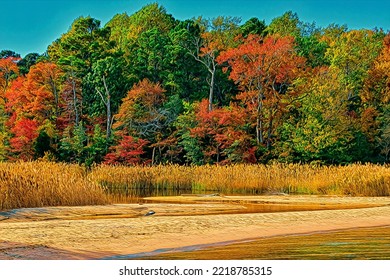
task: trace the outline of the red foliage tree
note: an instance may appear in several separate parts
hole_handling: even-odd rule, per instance
[[[213,159],[218,163],[224,164],[234,162],[248,162],[252,163],[256,162],[255,152],[257,148],[252,145],[251,138],[245,129],[247,116],[244,109],[233,104],[229,107],[219,108],[210,111],[208,100],[204,99],[198,106],[196,114],[197,126],[191,130],[192,135],[201,140],[204,150],[204,154],[209,160]]]
[[[51,63],[39,63],[32,67],[26,77],[20,77],[12,82],[6,93],[7,102],[6,106],[8,110],[15,113],[19,116],[25,116],[36,119],[41,124],[48,119],[55,120],[58,114],[58,105],[60,101],[58,93],[61,73],[55,64]]]
[[[38,135],[40,131],[45,131],[48,136],[52,138],[56,137],[56,123],[59,112],[59,107],[60,99],[58,94],[60,84],[61,72],[55,64],[51,63],[42,62],[31,67],[30,72],[24,77],[20,77],[12,81],[5,94],[6,100],[6,108],[11,117],[9,119],[7,123],[14,136],[10,139],[11,146],[11,150],[15,155],[20,153],[20,158],[25,159],[29,159],[33,153],[32,149],[34,140]],[[28,148],[32,151],[27,153]]]
[[[259,144],[266,143],[268,149],[271,144],[271,140],[277,119],[281,114],[288,98],[288,89],[295,78],[299,75],[300,69],[304,66],[305,60],[296,54],[293,37],[287,37],[271,36],[264,38],[252,35],[245,39],[242,44],[236,48],[230,49],[222,53],[216,60],[220,63],[227,63],[230,67],[230,77],[234,82],[238,84],[242,92],[237,98],[241,101],[251,116],[250,122],[255,125],[256,135],[256,139]],[[226,72],[229,67],[225,67]]]
[[[104,159],[104,164],[113,164],[134,165],[141,164],[143,161],[141,156],[145,153],[143,149],[148,143],[148,141],[140,138],[137,139],[131,136],[123,136],[123,137],[119,144],[110,148],[111,152],[106,155]]]
[[[24,106],[22,105],[28,102],[27,98],[26,100],[25,86],[26,78],[24,77],[19,77],[13,81],[10,85],[8,89],[5,94],[6,101],[7,101],[5,105],[8,112],[13,114],[16,115],[23,111],[22,107]]]
[[[10,145],[13,153],[17,153],[19,158],[25,160],[32,160],[34,153],[32,148],[34,140],[38,137],[38,123],[34,120],[23,118],[18,120],[17,120],[11,130],[14,135],[10,140]]]

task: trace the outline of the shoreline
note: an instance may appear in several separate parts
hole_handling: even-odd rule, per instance
[[[135,254],[193,246],[228,243],[278,236],[299,235],[359,228],[390,226],[390,198],[364,198],[297,196],[288,198],[264,197],[233,197],[240,200],[275,203],[281,200],[285,203],[326,203],[342,207],[346,204],[372,205],[368,208],[264,213],[251,213],[221,214],[227,211],[241,211],[245,204],[218,203],[218,199],[230,199],[225,197],[221,198],[210,198],[207,203],[197,203],[188,199],[182,204],[163,203],[125,204],[102,206],[43,208],[33,216],[21,216],[0,221],[0,259],[104,259]],[[151,209],[155,211],[156,215],[144,216]]]

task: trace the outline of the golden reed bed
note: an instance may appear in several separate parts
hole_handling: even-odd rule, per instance
[[[277,193],[361,196],[388,196],[390,192],[390,169],[389,165],[357,164],[345,166],[318,166],[291,164],[210,166],[180,166],[176,165],[138,166],[131,167],[99,165],[89,169],[81,166],[60,163],[44,162],[20,162],[16,163],[0,163],[0,209],[9,209],[27,207],[93,205],[108,204],[114,202],[112,196],[108,195],[108,190],[114,188],[140,189],[144,188],[165,189],[185,189],[195,193],[207,191],[229,194],[268,194]]]

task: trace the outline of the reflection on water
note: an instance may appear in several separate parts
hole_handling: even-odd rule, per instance
[[[189,203],[188,201],[170,200],[162,200],[154,199],[151,201],[143,199],[148,197],[191,196],[197,197],[199,199],[189,202],[198,204],[221,203],[233,205],[239,205],[243,207],[232,210],[227,210],[220,214],[247,213],[267,213],[280,212],[303,211],[330,210],[341,209],[352,209],[372,207],[378,206],[379,205],[348,203],[341,204],[339,203],[334,204],[330,203],[275,203],[260,201],[247,201],[234,198],[234,194],[227,193],[221,196],[211,192],[198,193],[200,192],[192,193],[192,189],[168,188],[170,189],[154,188],[121,188],[112,188],[107,191],[111,203],[170,203],[185,204]],[[213,197],[217,197],[220,199],[210,201],[210,195]],[[231,196],[225,199],[224,196]],[[194,215],[190,213],[187,215]],[[246,194],[240,194],[241,196]],[[251,193],[247,195],[252,195]],[[216,214],[212,212],[211,214]]]
[[[174,259],[187,260],[206,260],[243,259],[247,260],[254,259],[281,260],[338,260],[353,259],[390,260],[390,227],[374,227],[370,228],[355,229],[312,234],[264,238],[256,240],[232,244],[211,244],[207,249],[203,244],[196,248],[196,246],[178,248],[173,251],[165,253],[157,251],[153,252],[130,256],[130,258],[137,259],[170,260]]]
[[[144,202],[143,198],[147,197],[168,196],[179,196],[179,195],[191,193],[191,189],[169,188],[151,188],[153,187],[147,188],[134,188],[122,187],[115,188],[111,188],[107,189],[107,193],[113,203],[135,203]]]
[[[210,192],[198,193],[200,192],[193,193],[191,189],[182,189],[178,188],[174,189],[148,188],[112,188],[107,191],[107,193],[112,203],[138,203],[142,204],[149,203],[167,203],[186,204],[190,202],[183,200],[184,201],[176,200],[161,200],[155,199],[151,201],[145,200],[146,197],[191,196],[197,197],[197,199],[189,203],[203,204],[220,203],[242,206],[231,210],[225,210],[219,214],[234,214],[257,213],[269,213],[280,212],[303,211],[331,210],[340,209],[353,209],[371,207],[375,205],[365,204],[347,203],[343,204],[321,203],[275,203],[260,201],[247,201],[234,198],[234,194],[224,194],[224,196]],[[218,197],[221,199],[215,200],[210,200],[210,197]],[[213,211],[209,213],[204,213],[201,215],[215,214]],[[198,215],[195,213],[189,213],[186,215]],[[228,198],[224,199],[225,196],[231,196]]]

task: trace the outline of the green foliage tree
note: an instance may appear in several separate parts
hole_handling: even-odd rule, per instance
[[[60,142],[59,151],[60,159],[68,162],[81,164],[85,162],[87,158],[88,154],[87,143],[88,145],[88,137],[84,126],[81,121],[78,126],[74,127],[69,126],[65,129],[63,137]]]
[[[205,164],[204,158],[204,154],[202,150],[201,144],[199,140],[196,136],[191,133],[191,129],[194,129],[198,123],[196,119],[195,108],[195,103],[183,102],[184,110],[182,114],[178,116],[174,124],[176,128],[175,135],[178,139],[178,144],[183,148],[184,152],[184,162],[191,164],[200,165]]]
[[[124,52],[126,56],[130,54],[131,49],[129,49],[138,39],[141,34],[153,29],[157,29],[160,34],[168,34],[175,24],[175,20],[172,15],[168,14],[165,8],[156,3],[152,3],[143,7],[143,8],[130,16],[125,13],[116,15],[106,24],[106,27],[110,28],[111,32],[110,38],[117,43],[118,48]]]
[[[37,53],[29,53],[18,62],[18,64],[19,70],[21,74],[25,75],[29,72],[30,68],[38,62],[39,62],[40,58],[42,58],[42,56]]]
[[[130,25],[130,16],[126,13],[122,13],[124,14],[118,14],[113,17],[105,26],[105,28],[109,28],[110,30],[110,40],[114,42],[116,42],[116,51],[122,50],[121,51],[125,50],[127,45],[129,42],[127,35],[129,31]]]
[[[20,58],[20,54],[17,53],[11,50],[4,50],[0,51],[0,58],[9,58],[11,57],[16,58]]]
[[[107,137],[106,133],[101,129],[100,125],[95,125],[93,133],[93,135],[89,137],[89,144],[87,148],[87,157],[85,161],[86,166],[90,166],[95,163],[100,163],[104,161],[104,158],[108,152],[109,147],[112,142],[112,139]]]
[[[261,21],[257,18],[254,17],[245,22],[244,24],[240,26],[240,34],[245,38],[247,38],[250,34],[254,35],[258,35],[264,37],[267,35],[266,29],[267,27],[264,20],[262,21]]]
[[[350,110],[356,110],[355,106],[359,106],[360,98],[360,93],[369,68],[370,66],[378,55],[382,47],[383,34],[367,30],[352,30],[354,31],[345,32],[339,37],[337,39],[330,43],[330,47],[327,49],[326,56],[329,59],[331,67],[335,67],[341,71],[341,81],[348,90],[348,99],[350,103]]]
[[[129,17],[129,25],[127,37],[130,43],[138,39],[138,36],[144,32],[156,28],[160,32],[166,34],[173,28],[175,24],[175,20],[172,15],[168,14],[165,8],[157,3],[153,3],[143,7],[143,8],[135,13]]]
[[[291,11],[286,11],[282,16],[274,18],[265,30],[268,34],[273,35],[277,34],[282,37],[287,36],[292,36],[296,38],[300,36],[301,34],[301,29],[300,25],[302,24],[300,20],[299,19],[298,14]]]
[[[105,116],[106,120],[106,133],[107,139],[111,137],[111,133],[113,120],[113,115],[117,113],[121,101],[125,96],[128,89],[128,84],[124,72],[125,62],[123,58],[119,57],[113,57],[109,56],[95,62],[92,67],[92,71],[85,77],[84,82],[85,88],[85,92],[91,92],[91,94],[85,94],[83,100],[85,102],[90,105],[85,110],[89,117],[96,117]]]
[[[89,17],[78,17],[72,24],[68,32],[64,34],[57,40],[53,44],[48,47],[48,54],[50,58],[55,61],[58,61],[63,58],[72,57],[78,60],[79,71],[81,75],[86,75],[91,69],[94,62],[106,55],[113,46],[111,41],[109,40],[110,34],[110,28],[101,28],[99,20]]]
[[[136,42],[132,46],[128,60],[133,62],[130,71],[133,83],[146,78],[155,83],[160,83],[166,80],[170,69],[169,65],[170,61],[169,54],[167,48],[170,43],[168,35],[162,33],[155,27],[140,34]]]
[[[171,44],[166,47],[169,54],[169,72],[167,79],[164,83],[164,87],[173,94],[178,94],[180,97],[188,102],[198,101],[207,96],[208,86],[205,82],[207,79],[209,73],[205,67],[193,58],[192,52],[196,52],[195,48],[194,41],[198,39],[200,35],[200,26],[193,20],[187,20],[178,23],[175,28],[170,31],[169,36]]]
[[[239,25],[240,19],[235,17],[224,17],[220,16],[215,18],[207,20],[200,17],[197,19],[200,29],[200,35],[196,36],[191,39],[191,44],[185,46],[187,49],[189,54],[198,62],[205,67],[205,68],[209,73],[209,77],[207,80],[209,87],[208,101],[209,99],[209,111],[213,110],[213,105],[215,98],[216,81],[220,68],[216,59],[221,52],[236,45],[235,37],[239,34]]]
[[[333,72],[326,68],[322,68],[314,71],[311,76],[300,84],[303,94],[290,109],[289,116],[279,129],[280,141],[276,142],[275,153],[281,161],[292,162],[305,162],[318,161],[323,163],[334,164],[346,163],[351,161],[351,156],[348,147],[351,138],[349,117],[345,114],[347,110],[346,100],[342,97],[345,90],[338,81],[337,72]]]
[[[33,147],[34,152],[34,156],[37,160],[37,158],[41,158],[45,156],[45,153],[50,152],[48,151],[52,152],[51,145],[51,139],[49,135],[44,131],[40,131],[38,136],[35,141]]]

